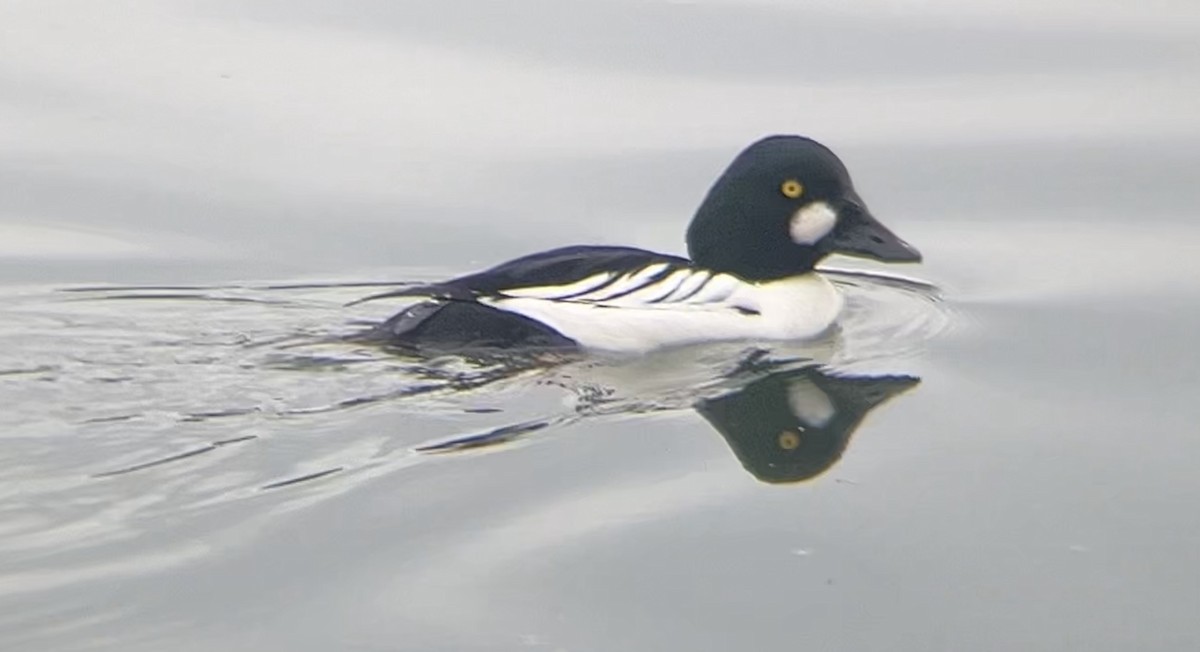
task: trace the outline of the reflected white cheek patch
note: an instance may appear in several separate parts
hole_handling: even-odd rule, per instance
[[[824,201],[816,201],[801,208],[794,213],[789,224],[789,234],[793,241],[802,245],[812,245],[828,234],[837,224],[837,212]]]
[[[828,424],[836,414],[836,408],[828,395],[808,379],[795,379],[788,385],[787,396],[788,404],[793,415],[799,420],[810,426],[820,428]]]

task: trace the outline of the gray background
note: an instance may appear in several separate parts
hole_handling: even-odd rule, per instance
[[[1195,336],[1199,319],[1200,9],[1193,1],[796,2],[746,1],[58,2],[0,2],[0,592],[0,646],[7,650],[739,650],[1180,650],[1200,647],[1200,541]],[[573,394],[532,376],[478,390],[395,400],[388,393],[429,382],[402,361],[313,341],[395,306],[342,307],[362,288],[269,289],[268,284],[434,278],[569,243],[621,243],[678,253],[689,214],[727,161],[755,137],[780,132],[814,136],[842,155],[874,213],[926,253],[925,265],[893,270],[939,284],[942,302],[868,292],[833,361],[858,370],[919,375],[923,384],[871,415],[836,468],[807,484],[768,486],[747,475],[715,432],[685,405],[564,422],[511,445],[458,455],[414,456],[419,443],[572,412]],[[186,284],[181,296],[114,300],[130,291],[63,292],[71,287]],[[193,457],[109,477],[98,475],[192,451]],[[260,487],[336,467],[329,477],[267,491]],[[660,396],[627,380],[605,381],[631,396]]]

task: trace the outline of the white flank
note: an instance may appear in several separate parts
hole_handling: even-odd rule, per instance
[[[767,283],[747,283],[725,274],[713,275],[695,296],[681,301],[634,304],[628,295],[606,302],[588,296],[562,301],[525,297],[500,297],[480,299],[482,303],[542,322],[589,349],[617,352],[636,353],[659,348],[709,341],[730,340],[788,340],[809,339],[825,334],[841,310],[843,300],[836,288],[819,274],[811,273]],[[676,280],[675,274],[649,285],[646,290],[658,287],[660,283],[679,284],[671,293],[685,296],[677,290],[696,282],[691,279],[706,272],[690,271],[689,277]],[[637,284],[616,281],[627,290]],[[645,282],[645,270],[637,275]]]
[[[824,201],[818,201],[809,204],[796,211],[790,220],[789,233],[793,241],[802,245],[812,245],[824,237],[836,226],[838,218],[837,212]]]

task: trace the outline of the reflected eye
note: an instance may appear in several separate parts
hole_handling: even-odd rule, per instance
[[[783,431],[778,436],[777,442],[780,448],[787,451],[794,450],[799,447],[801,441],[799,432],[793,431]]]
[[[786,197],[793,199],[799,198],[803,194],[804,188],[802,184],[797,179],[788,179],[781,184],[780,189],[781,193]]]

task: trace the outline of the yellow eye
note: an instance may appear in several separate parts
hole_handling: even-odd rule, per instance
[[[799,447],[801,440],[799,433],[794,431],[784,431],[779,434],[777,441],[780,448],[787,451],[794,450]]]
[[[803,194],[804,188],[802,184],[797,179],[788,179],[781,184],[780,189],[781,193],[786,197],[793,199],[799,198]]]

